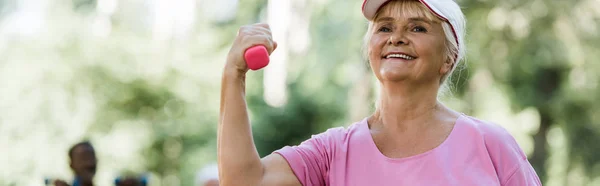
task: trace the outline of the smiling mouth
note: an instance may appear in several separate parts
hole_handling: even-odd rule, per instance
[[[383,57],[386,59],[390,59],[397,58],[401,59],[410,60],[416,59],[416,57],[407,55],[405,54],[390,54],[386,56]]]

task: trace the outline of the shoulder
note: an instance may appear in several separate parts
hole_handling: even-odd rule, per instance
[[[502,183],[506,183],[512,180],[539,180],[533,169],[527,159],[526,155],[518,144],[514,137],[503,127],[493,122],[483,120],[470,116],[464,116],[462,122],[467,131],[478,134],[483,141],[484,149],[487,153]]]
[[[366,121],[360,121],[345,127],[338,127],[330,128],[325,131],[315,135],[296,146],[286,146],[279,150],[275,151],[275,153],[280,154],[288,163],[290,167],[302,185],[325,185],[325,181],[330,164],[335,158],[335,153],[341,148],[343,148],[343,144],[347,142],[351,135],[357,131],[364,130]]]
[[[340,142],[348,140],[348,137],[351,135],[362,131],[365,126],[362,125],[367,125],[366,120],[367,119],[362,119],[364,120],[357,121],[347,126],[332,127],[323,132],[318,134],[312,135],[311,139],[315,139],[326,140],[332,142]]]
[[[500,153],[504,156],[509,156],[515,159],[526,159],[526,156],[521,149],[513,136],[503,127],[499,124],[477,118],[470,116],[463,116],[463,123],[470,132],[477,133],[484,141],[485,145],[487,149],[490,153]]]
[[[504,157],[510,157],[513,159],[526,159],[526,156],[521,149],[513,136],[503,127],[499,124],[477,118],[470,116],[465,116],[463,120],[463,124],[465,124],[468,129],[479,134],[483,139],[485,143],[486,148],[491,155],[501,154]]]

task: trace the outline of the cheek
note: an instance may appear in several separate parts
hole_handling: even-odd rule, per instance
[[[381,56],[382,47],[385,45],[386,40],[381,36],[373,35],[370,40],[368,46],[368,53],[369,59],[371,62],[372,63],[380,60]]]
[[[441,43],[439,38],[426,38],[428,39],[424,39],[418,44],[414,44],[416,45],[415,47],[421,57],[425,57],[429,65],[438,66],[444,64],[446,57],[446,51],[445,46],[443,42],[442,41]]]

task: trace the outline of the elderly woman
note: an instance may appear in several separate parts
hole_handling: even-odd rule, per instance
[[[261,159],[253,143],[245,99],[245,75],[247,68],[243,56],[244,50],[255,45],[264,45],[270,53],[277,47],[266,24],[257,24],[241,28],[227,58],[222,81],[221,105],[218,138],[218,155],[221,184],[226,186],[233,185],[346,185],[369,186],[402,185],[410,186],[425,185],[505,185],[510,186],[541,185],[540,181],[525,155],[511,135],[500,126],[451,110],[437,100],[439,90],[465,54],[465,18],[457,4],[451,0],[365,0],[362,7],[362,13],[369,22],[368,30],[365,37],[366,52],[373,73],[379,81],[381,89],[375,112],[370,116],[345,128],[334,128],[313,137],[297,146],[283,148]]]

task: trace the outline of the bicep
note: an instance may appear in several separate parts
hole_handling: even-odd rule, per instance
[[[277,153],[272,153],[261,160],[264,167],[264,172],[262,180],[260,185],[263,186],[302,186],[302,185],[294,173],[292,169],[285,158],[281,155]]]

